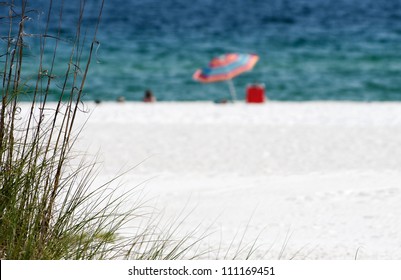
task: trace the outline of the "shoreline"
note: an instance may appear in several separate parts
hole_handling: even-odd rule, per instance
[[[139,187],[154,207],[163,211],[165,220],[181,215],[188,216],[183,222],[181,231],[190,230],[199,225],[200,230],[209,228],[218,234],[210,236],[206,243],[228,247],[236,234],[246,230],[245,243],[253,242],[257,238],[260,243],[271,250],[266,254],[262,251],[255,252],[255,258],[278,258],[283,245],[290,234],[284,257],[291,258],[295,253],[297,259],[353,259],[358,249],[358,259],[401,259],[401,230],[399,202],[401,198],[401,152],[399,148],[401,141],[401,103],[321,102],[268,102],[261,104],[215,104],[211,102],[160,102],[149,104],[139,102],[86,104],[90,114],[78,114],[77,128],[86,122],[73,151],[97,156],[104,166],[95,183],[100,184],[118,175],[122,168],[136,167],[121,179],[125,188]]]

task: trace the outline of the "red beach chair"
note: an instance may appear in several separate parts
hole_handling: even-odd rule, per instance
[[[264,103],[266,99],[265,94],[265,86],[262,84],[251,84],[253,85],[248,85],[246,91],[246,102],[249,103]]]

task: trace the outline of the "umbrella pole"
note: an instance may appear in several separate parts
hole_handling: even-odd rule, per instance
[[[236,97],[236,93],[234,85],[232,81],[232,79],[228,79],[230,80],[227,80],[227,84],[228,82],[230,92],[233,102],[235,102],[237,98]]]

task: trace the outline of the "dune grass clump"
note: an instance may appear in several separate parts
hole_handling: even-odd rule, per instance
[[[65,32],[65,25],[72,21],[64,22],[64,7],[69,1],[49,1],[49,6],[45,12],[31,8],[29,0],[0,2],[0,69],[1,91],[0,126],[0,259],[162,259],[225,258],[250,258],[256,249],[255,242],[243,246],[242,238],[237,248],[231,244],[225,253],[223,248],[212,250],[200,243],[209,236],[207,232],[199,232],[198,226],[189,232],[181,232],[181,226],[186,217],[165,221],[151,209],[145,207],[135,187],[126,192],[115,186],[116,179],[97,186],[97,162],[87,162],[71,153],[80,128],[76,126],[76,116],[83,113],[83,98],[86,79],[90,77],[89,68],[99,43],[96,37],[104,4],[104,0],[99,0],[98,14],[94,18],[92,1],[90,20],[86,19],[86,0],[81,0],[76,8],[75,30],[73,34]],[[66,57],[66,47],[70,53]]]
[[[63,38],[63,8],[68,3],[49,1],[47,12],[39,12],[29,6],[28,0],[10,1],[0,2],[1,70],[0,153],[0,259],[110,259],[114,258],[155,259],[176,259],[184,256],[189,248],[197,244],[198,240],[192,240],[189,235],[175,241],[172,229],[162,230],[152,222],[152,216],[142,212],[140,202],[128,209],[124,206],[128,198],[132,203],[132,193],[118,194],[108,183],[94,187],[96,176],[96,163],[71,164],[72,156],[71,150],[78,133],[74,126],[77,114],[82,114],[82,99],[90,65],[99,42],[96,37],[104,3],[100,0],[97,18],[85,21],[85,1],[81,0],[76,12],[75,34],[69,34],[69,38]],[[40,33],[30,33],[31,26],[37,24],[38,14],[42,23]],[[58,51],[61,43],[70,47],[70,56],[65,61],[65,52]],[[127,224],[136,219],[141,220],[136,228],[127,233]],[[89,29],[84,23],[91,23]],[[26,102],[22,107],[20,101]]]
[[[82,214],[82,208],[94,194],[87,191],[94,165],[81,165],[74,170],[67,170],[70,151],[75,139],[73,130],[75,117],[79,112],[84,86],[96,40],[96,33],[101,13],[101,7],[91,43],[84,62],[80,61],[86,46],[81,40],[81,29],[85,6],[83,1],[78,10],[77,27],[75,37],[72,41],[70,58],[65,63],[64,73],[60,75],[54,71],[62,26],[62,9],[55,11],[51,1],[46,16],[46,22],[43,34],[30,34],[26,31],[29,24],[36,24],[31,16],[37,12],[28,7],[29,2],[24,0],[18,3],[11,2],[2,2],[2,12],[7,12],[1,16],[2,32],[2,73],[0,127],[0,258],[5,259],[38,259],[91,258],[102,256],[104,245],[110,241],[109,235],[113,235],[113,226],[104,224],[108,209],[94,213]],[[49,33],[54,13],[58,13],[58,27],[55,35]],[[53,83],[56,79],[63,82],[58,88],[58,97],[50,96],[54,91]],[[27,112],[22,112],[19,103],[21,99],[30,101]],[[37,65],[26,65],[25,61],[34,55]],[[51,98],[57,101],[55,106],[49,106],[47,101]],[[36,69],[35,73],[27,73],[25,69]]]

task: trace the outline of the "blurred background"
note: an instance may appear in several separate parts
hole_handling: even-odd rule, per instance
[[[201,84],[193,80],[192,76],[196,69],[206,66],[213,57],[232,52],[257,54],[261,57],[254,69],[235,78],[234,83],[239,99],[244,99],[246,85],[250,83],[265,83],[267,97],[272,100],[288,101],[335,100],[368,101],[401,101],[401,1],[397,0],[265,0],[129,0],[106,0],[97,39],[99,43],[86,86],[85,100],[113,100],[122,95],[127,100],[141,100],[146,89],[151,89],[159,101],[184,101],[215,100],[221,98],[230,98],[226,83]],[[68,60],[79,14],[80,0],[67,0],[64,5],[61,35],[64,39],[59,45],[58,56],[61,61]],[[32,20],[26,24],[27,32],[43,33],[49,2],[48,0],[35,0],[30,3]],[[102,1],[93,0],[85,2],[85,23],[94,24]],[[57,34],[59,10],[62,1],[54,1],[52,8],[55,12],[51,19],[50,34]],[[27,38],[27,56],[38,59],[35,51],[39,45],[35,38]],[[81,34],[90,34],[89,30],[83,29]],[[4,41],[0,49],[4,53]],[[6,7],[1,7],[3,15]],[[90,43],[92,37],[85,39]],[[38,69],[32,69],[33,75]]]

